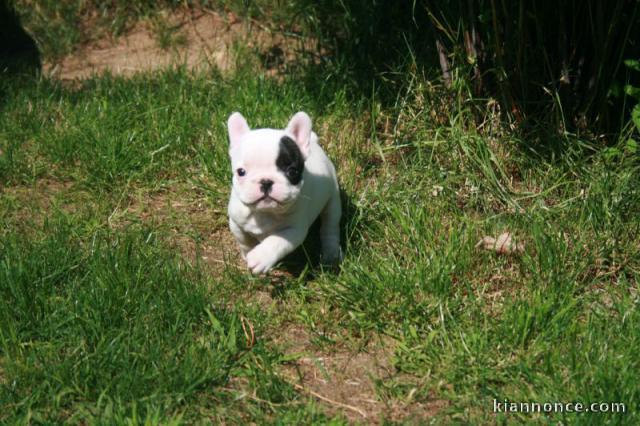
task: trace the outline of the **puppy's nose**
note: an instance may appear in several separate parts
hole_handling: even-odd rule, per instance
[[[260,182],[260,189],[265,195],[271,192],[272,187],[274,182],[272,180],[266,179],[262,179]]]

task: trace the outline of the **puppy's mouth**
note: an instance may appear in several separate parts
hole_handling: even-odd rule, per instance
[[[283,203],[280,201],[268,195],[265,195],[263,196],[252,203],[249,205],[256,206],[261,202],[272,202],[278,205],[282,205]]]

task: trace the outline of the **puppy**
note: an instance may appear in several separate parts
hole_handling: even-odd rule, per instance
[[[230,229],[237,241],[242,255],[253,274],[265,273],[303,242],[312,223],[321,215],[321,229],[322,259],[324,263],[335,264],[342,259],[339,225],[341,214],[341,204],[335,168],[319,144],[317,135],[313,132],[311,118],[304,112],[298,112],[293,116],[284,130],[266,128],[251,130],[243,116],[235,111],[228,119],[229,148],[233,177],[231,194],[228,209]]]

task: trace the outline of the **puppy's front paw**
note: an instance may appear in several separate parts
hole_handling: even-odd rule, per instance
[[[253,274],[262,274],[267,272],[274,266],[278,259],[270,252],[260,245],[251,250],[246,256],[247,265]]]
[[[341,262],[343,258],[343,254],[342,250],[338,244],[337,246],[323,247],[321,258],[321,263],[325,265],[333,266],[337,265]]]

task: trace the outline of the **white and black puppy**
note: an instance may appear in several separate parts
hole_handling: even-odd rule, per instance
[[[232,190],[228,208],[230,228],[238,243],[243,257],[251,271],[257,274],[267,272],[279,261],[303,242],[312,223],[321,215],[321,227],[320,231],[323,263],[337,263],[341,258],[339,221],[341,217],[341,203],[335,168],[319,144],[317,135],[312,130],[311,118],[304,112],[298,112],[293,116],[284,130],[266,128],[251,130],[243,116],[236,111],[228,118],[229,150],[233,175]]]

